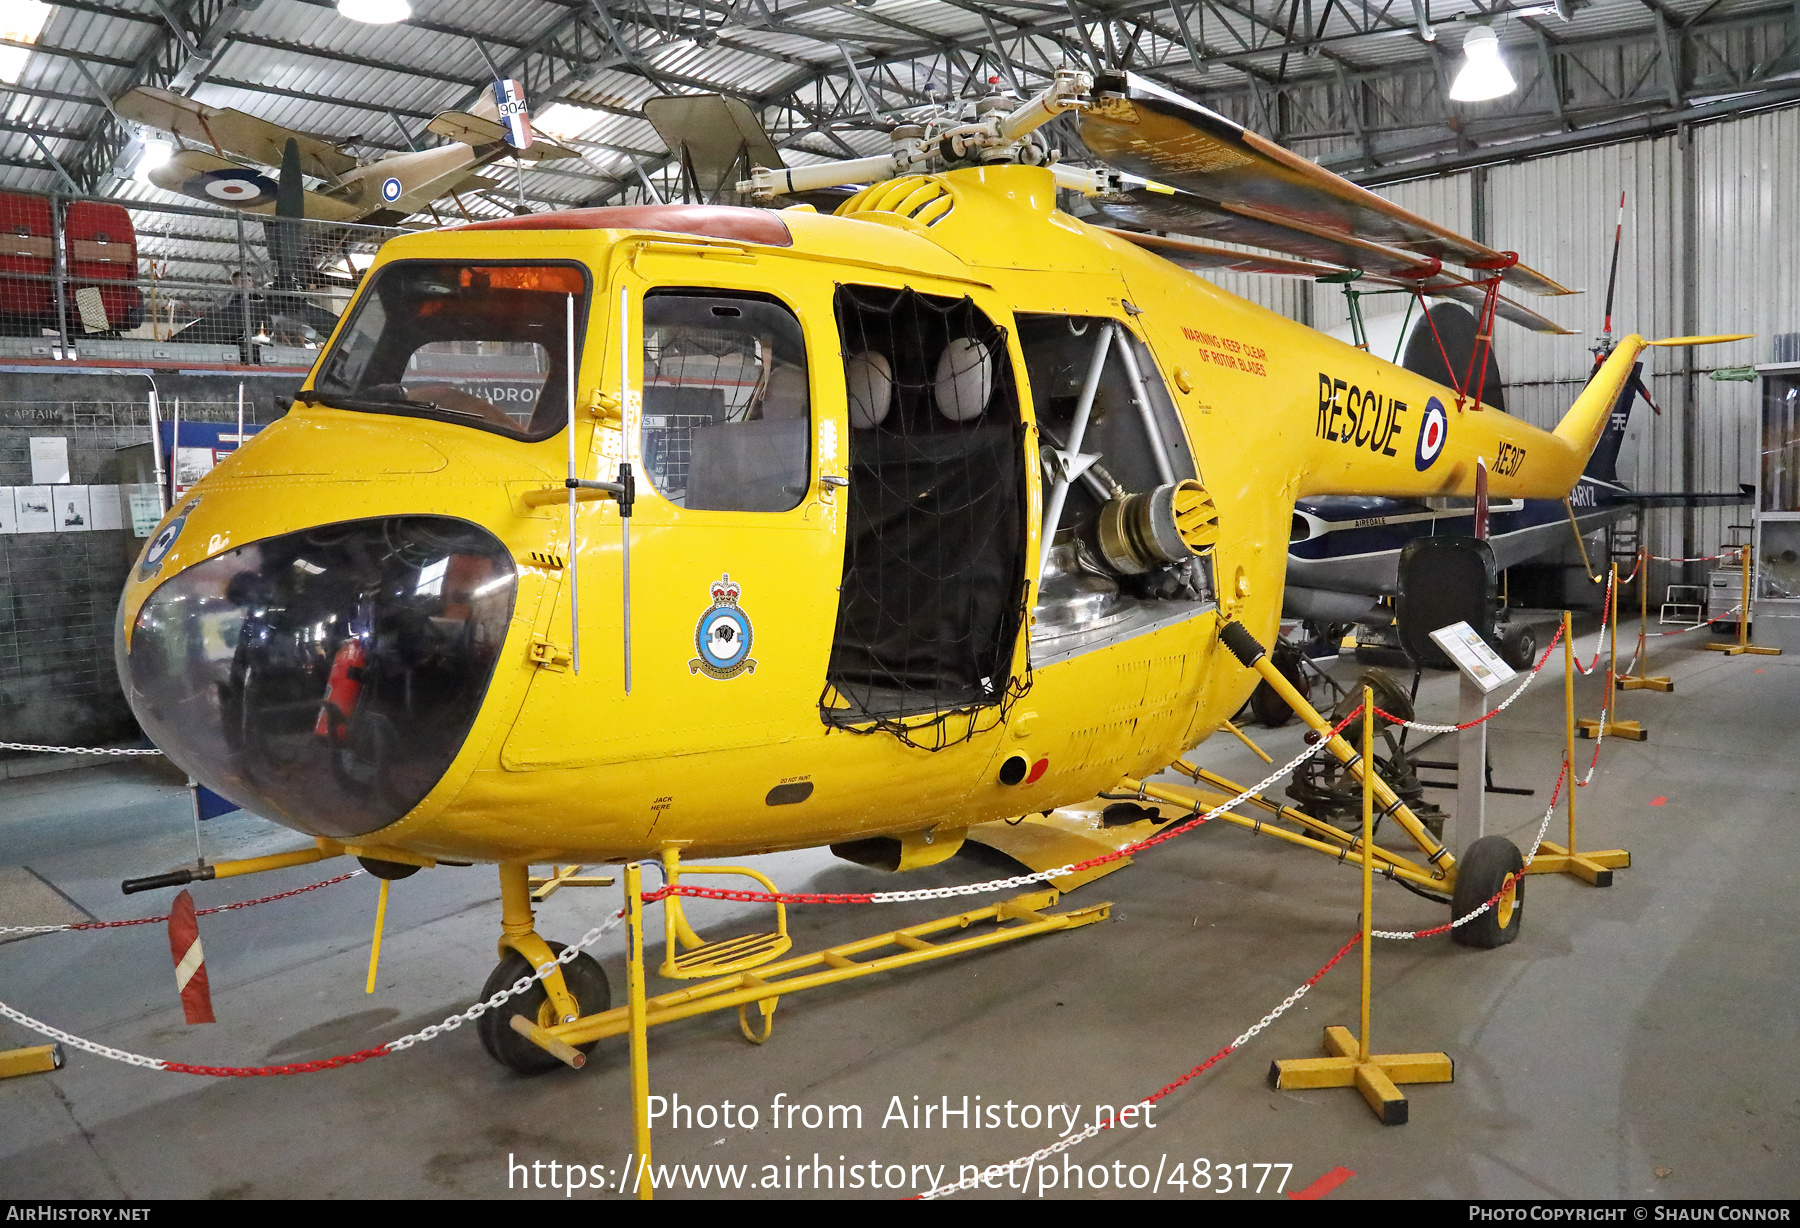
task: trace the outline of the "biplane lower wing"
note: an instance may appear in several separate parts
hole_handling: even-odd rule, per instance
[[[1323,231],[1476,269],[1502,269],[1505,283],[1534,294],[1557,295],[1571,291],[1523,264],[1508,264],[1508,256],[1429,221],[1135,74],[1126,73],[1097,80],[1097,105],[1081,113],[1076,122],[1081,139],[1095,156],[1125,173],[1172,185],[1226,213],[1239,212],[1268,222],[1275,229],[1291,229],[1301,243]],[[1310,257],[1311,251],[1261,240],[1238,240]]]
[[[155,186],[213,205],[223,205],[259,215],[274,215],[279,187],[276,179],[253,167],[200,150],[190,149],[177,152],[170,160],[151,170],[148,177]],[[329,221],[355,221],[366,211],[319,192],[308,190],[303,193],[305,218]]]

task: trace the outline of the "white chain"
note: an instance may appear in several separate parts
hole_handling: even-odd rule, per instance
[[[1604,739],[1608,710],[1603,704],[1596,733],[1595,756],[1585,777],[1578,782],[1573,779],[1572,764],[1569,775],[1568,788],[1586,787],[1597,769],[1599,752]],[[1524,859],[1522,872],[1528,870],[1544,840],[1557,803],[1554,799],[1546,810],[1537,835]],[[1464,916],[1451,921],[1451,928],[1460,927],[1488,911],[1495,901],[1488,900]],[[1373,937],[1397,940],[1409,940],[1421,937],[1418,932],[1370,930]]]
[[[477,1019],[488,1010],[499,1007],[509,999],[524,992],[559,966],[570,962],[583,950],[624,921],[623,913],[613,916],[587,932],[579,941],[568,946],[553,960],[535,969],[532,975],[521,978],[508,988],[498,992],[457,1015],[386,1044],[383,1048],[388,1053],[400,1052],[422,1041],[428,1041]],[[98,1056],[149,1069],[163,1070],[170,1064],[168,1060],[133,1053],[97,1043],[60,1030],[0,1002],[0,1015],[52,1039]]]
[[[957,886],[875,893],[868,896],[871,903],[887,903],[969,896],[1027,886],[1075,873],[1075,862],[1061,867],[1013,877]],[[1208,822],[1264,791],[1292,772],[1303,762],[1324,750],[1328,744],[1322,737],[1318,742],[1308,746],[1287,763],[1256,784],[1245,789],[1237,795],[1199,816],[1201,822]],[[1127,853],[1137,846],[1128,844],[1119,852]]]
[[[926,1200],[932,1200],[974,1188],[984,1180],[997,1180],[1022,1166],[1028,1168],[1100,1134],[1107,1126],[1101,1119],[1094,1124],[1051,1145],[1007,1163],[990,1166],[974,1177],[965,1178],[955,1183],[935,1188],[920,1197]],[[1303,998],[1312,987],[1310,983],[1301,985],[1278,1005],[1236,1038],[1219,1054],[1221,1058],[1237,1051]]]
[[[24,751],[31,752],[118,756],[149,755],[162,755],[164,751],[154,748],[97,748],[57,746],[6,742],[0,742],[0,750]]]

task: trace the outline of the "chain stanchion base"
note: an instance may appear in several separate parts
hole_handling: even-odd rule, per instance
[[[1334,1025],[1325,1028],[1323,1043],[1326,1057],[1279,1060],[1272,1063],[1268,1077],[1272,1087],[1282,1090],[1356,1087],[1383,1125],[1403,1125],[1408,1121],[1409,1103],[1399,1085],[1425,1083],[1447,1083],[1453,1081],[1453,1060],[1445,1053],[1437,1052],[1359,1056],[1360,1045],[1348,1028]]]
[[[1613,882],[1613,870],[1629,868],[1631,861],[1630,852],[1622,849],[1573,852],[1554,842],[1542,841],[1525,872],[1529,874],[1565,873],[1598,887],[1610,887]]]
[[[1578,723],[1578,734],[1582,739],[1617,738],[1641,742],[1648,740],[1649,731],[1636,721],[1626,721],[1582,719]]]
[[[0,1052],[0,1079],[36,1073],[47,1073],[61,1068],[63,1061],[61,1046],[56,1044],[48,1044]]]
[[[1706,650],[1720,652],[1730,655],[1750,654],[1757,655],[1782,655],[1782,649],[1773,647],[1744,643],[1707,642],[1703,646]]]
[[[1668,676],[1629,675],[1616,679],[1617,689],[1626,691],[1645,690],[1667,693],[1674,691],[1674,684]]]

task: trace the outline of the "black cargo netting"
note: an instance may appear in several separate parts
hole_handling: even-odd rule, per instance
[[[862,286],[838,288],[836,311],[844,348],[850,419],[845,561],[837,626],[821,710],[830,723],[864,732],[882,730],[917,748],[936,751],[969,739],[1003,721],[1006,711],[1030,686],[1029,672],[1012,677],[1013,651],[1026,614],[1024,438],[1005,333],[968,300]]]

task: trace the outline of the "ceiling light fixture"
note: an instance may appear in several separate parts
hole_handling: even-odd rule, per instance
[[[339,14],[348,19],[369,24],[392,24],[408,20],[412,15],[412,6],[405,0],[338,0],[337,7]]]
[[[1463,40],[1464,63],[1450,87],[1448,98],[1458,102],[1477,102],[1495,99],[1516,91],[1517,83],[1501,56],[1498,38],[1490,26],[1474,26]]]
[[[134,171],[134,176],[141,182],[150,183],[149,172],[165,164],[172,158],[174,150],[170,142],[155,138],[147,138],[142,141],[140,153]]]

